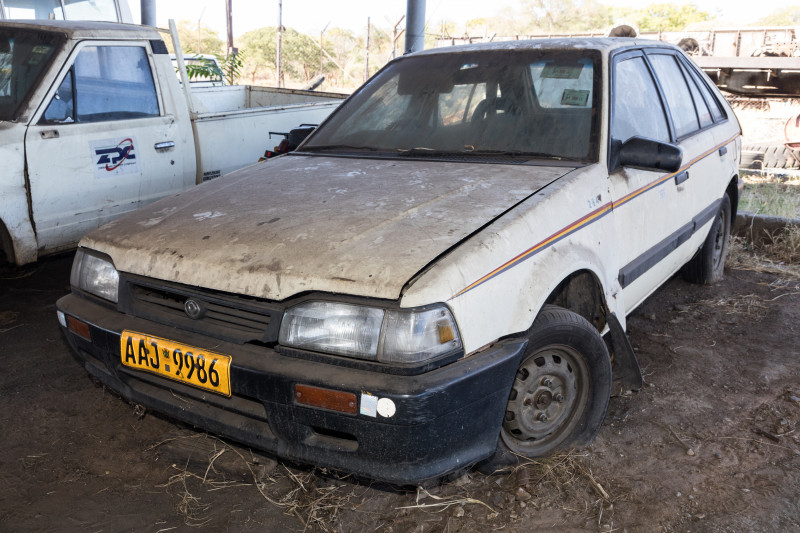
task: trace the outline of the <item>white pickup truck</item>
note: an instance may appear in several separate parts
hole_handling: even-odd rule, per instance
[[[0,27],[0,243],[9,262],[20,265],[35,261],[38,257],[72,248],[85,233],[116,217],[155,200],[258,161],[270,142],[269,131],[286,131],[302,123],[318,124],[340,104],[345,95],[245,86],[181,88],[161,34],[152,28],[101,22],[54,21],[2,21]]]

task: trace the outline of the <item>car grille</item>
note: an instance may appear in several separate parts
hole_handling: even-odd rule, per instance
[[[241,344],[249,342],[276,343],[283,309],[275,304],[228,294],[138,277],[126,276],[120,281],[120,295],[119,302],[120,310],[137,317],[207,335],[227,341]],[[190,298],[199,303],[205,311],[200,318],[190,318],[185,310],[185,304]]]

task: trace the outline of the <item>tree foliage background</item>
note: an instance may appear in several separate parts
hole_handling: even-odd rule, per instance
[[[505,37],[592,32],[602,34],[611,27],[622,22],[636,27],[641,31],[679,31],[700,25],[710,29],[725,15],[720,12],[709,12],[699,9],[695,3],[654,3],[637,7],[613,7],[596,0],[520,0],[515,7],[497,11],[487,10],[487,16],[460,25],[448,20],[429,21],[426,31],[426,48],[434,46],[438,38],[487,37]],[[373,22],[370,27],[369,53],[366,48],[367,37],[366,20],[361,32],[329,27],[322,35],[305,35],[291,28],[284,29],[282,41],[282,56],[283,86],[299,88],[307,85],[320,76],[325,76],[325,83],[320,90],[349,92],[365,81],[365,76],[374,74],[395,55],[403,54],[405,35],[396,36],[393,21]],[[235,45],[244,52],[239,71],[243,84],[277,85],[277,32],[275,27],[264,27],[237,37]],[[217,55],[222,64],[226,64],[225,42],[208,27],[182,20],[177,27],[184,51]],[[759,19],[754,19],[752,25],[781,25],[792,26],[800,24],[800,5],[784,7]],[[405,28],[401,23],[397,31]]]

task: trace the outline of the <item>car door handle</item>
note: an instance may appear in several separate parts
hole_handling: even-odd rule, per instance
[[[679,185],[683,183],[689,179],[689,172],[685,171],[680,173],[675,176],[675,181],[676,185]]]
[[[719,149],[719,153],[720,157],[724,156],[727,154],[728,150],[726,146],[723,146]]]
[[[168,141],[164,142],[160,142],[155,144],[154,146],[157,151],[162,151],[170,149],[175,147],[175,143],[172,141]]]

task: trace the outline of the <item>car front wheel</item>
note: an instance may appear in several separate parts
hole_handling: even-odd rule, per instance
[[[512,385],[496,453],[478,467],[485,472],[493,471],[503,466],[516,463],[519,457],[531,458],[547,455],[564,448],[589,444],[600,429],[608,407],[612,380],[610,359],[607,348],[598,331],[580,315],[556,306],[546,306],[538,316],[529,332],[529,343]]]

